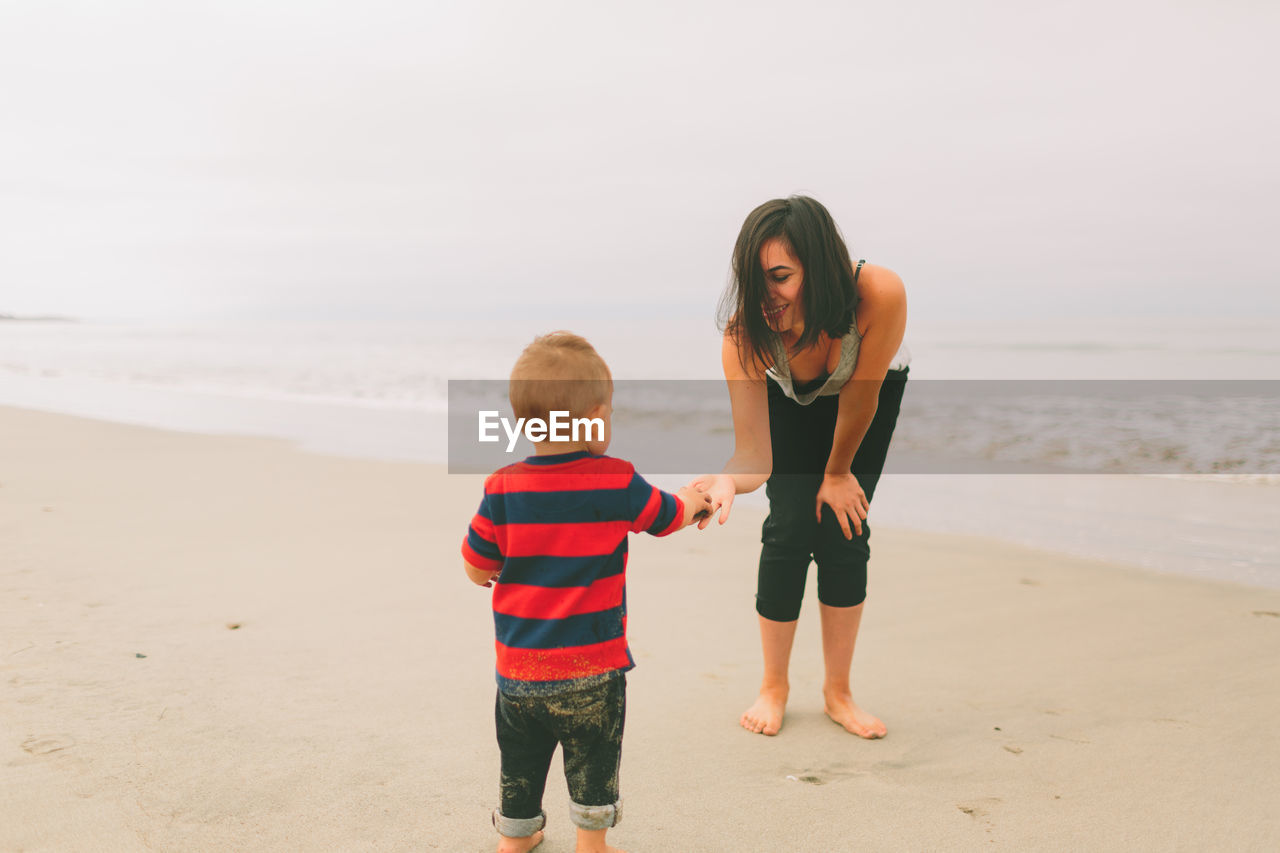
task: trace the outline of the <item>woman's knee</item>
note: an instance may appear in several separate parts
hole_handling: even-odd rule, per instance
[[[818,577],[818,598],[821,603],[830,607],[853,607],[861,604],[866,600],[867,586],[866,564],[859,566],[846,565],[835,567],[820,567]]]
[[[815,554],[818,579],[818,596],[821,603],[835,607],[851,607],[862,603],[866,596],[869,556],[869,528],[864,520],[862,534],[854,536],[853,540],[845,539],[842,533],[825,536]]]
[[[793,621],[798,619],[811,557],[811,552],[791,547],[783,547],[766,542],[762,548],[759,566],[756,602],[757,612],[763,617],[776,621]]]
[[[781,622],[793,622],[798,620],[803,596],[795,597],[786,597],[772,596],[758,591],[756,598],[756,610],[759,615],[772,621]]]

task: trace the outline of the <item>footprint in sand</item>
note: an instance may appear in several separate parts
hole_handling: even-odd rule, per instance
[[[52,735],[50,736],[40,736],[29,738],[20,745],[23,750],[33,755],[46,755],[67,749],[75,745],[74,739],[65,735]]]
[[[957,808],[962,812],[976,819],[987,817],[992,809],[1002,803],[1001,798],[983,798],[979,799],[957,804]]]
[[[845,765],[836,765],[830,767],[799,771],[793,774],[788,774],[785,778],[789,781],[794,781],[814,785],[821,785],[859,775],[859,771]]]
[[[824,779],[814,775],[805,775],[799,776],[788,774],[785,778],[789,781],[795,781],[809,784],[818,785],[826,784]]]
[[[911,762],[903,761],[886,760],[878,762],[872,766],[872,771],[877,777],[884,778],[892,777],[902,771],[914,766]]]
[[[998,798],[985,798],[957,804],[959,810],[981,824],[986,834],[990,835],[995,828],[995,821],[990,816],[991,811],[1003,801]]]
[[[1091,745],[1092,742],[1086,739],[1069,737],[1056,734],[1049,734],[1048,737],[1054,739],[1084,745]]]

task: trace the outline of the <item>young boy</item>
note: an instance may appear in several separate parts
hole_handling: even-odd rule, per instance
[[[628,462],[603,455],[610,442],[612,379],[605,363],[585,339],[564,331],[537,338],[519,357],[510,377],[509,394],[515,416],[548,421],[553,410],[598,422],[576,441],[535,442],[536,455],[496,471],[486,479],[485,494],[461,548],[470,580],[486,587],[497,581],[493,596],[497,657],[496,724],[501,757],[500,805],[492,819],[501,837],[498,853],[524,853],[541,843],[545,821],[541,800],[556,743],[561,745],[579,853],[621,853],[605,843],[606,831],[621,819],[618,778],[625,705],[625,672],[635,666],[626,642],[625,572],[629,531],[664,536],[687,525],[711,505],[707,495],[687,487],[672,495],[650,486]]]

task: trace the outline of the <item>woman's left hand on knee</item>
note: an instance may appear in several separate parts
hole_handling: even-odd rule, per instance
[[[846,538],[852,540],[855,530],[858,535],[862,535],[862,520],[866,518],[869,507],[868,500],[855,475],[850,474],[826,474],[817,494],[815,512],[820,523],[823,503],[830,506]]]

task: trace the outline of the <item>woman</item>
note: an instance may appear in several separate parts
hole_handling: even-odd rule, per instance
[[[810,559],[816,561],[825,670],[823,693],[826,714],[850,732],[869,739],[885,736],[885,724],[853,702],[850,669],[865,596],[870,529],[864,520],[882,469],[905,385],[907,357],[901,347],[907,315],[903,281],[889,269],[852,260],[837,227],[825,208],[808,196],[771,200],[752,211],[742,226],[733,255],[733,276],[722,300],[722,364],[731,396],[736,451],[720,474],[702,476],[693,482],[709,492],[722,525],[728,520],[735,495],[765,485],[771,511],[764,523],[756,598],[765,668],[759,697],[739,720],[750,731],[774,736],[780,729],[789,692],[788,665]]]

